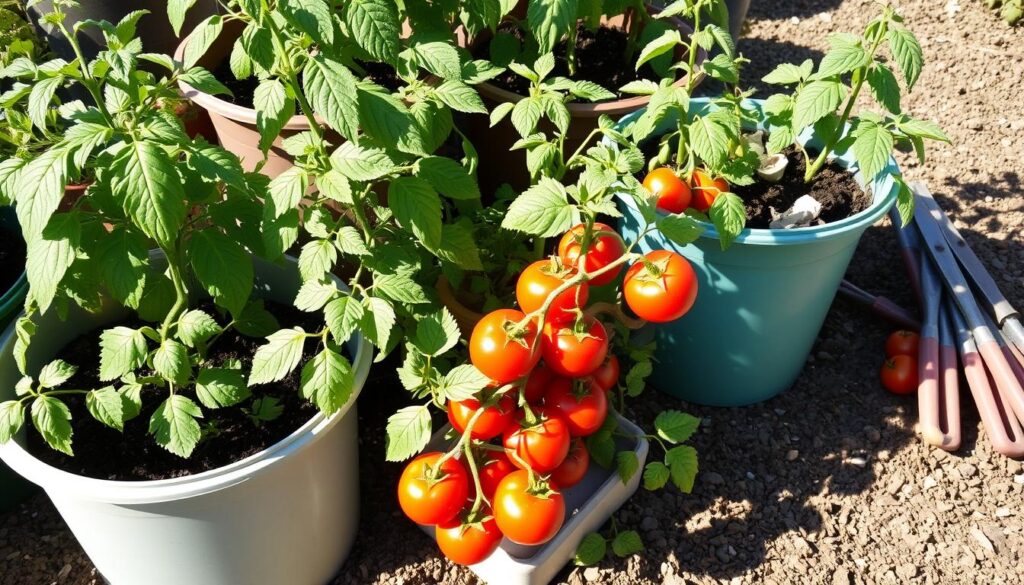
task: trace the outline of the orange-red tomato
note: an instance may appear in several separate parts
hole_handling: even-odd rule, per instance
[[[613,262],[625,253],[625,246],[621,237],[608,225],[601,223],[594,223],[592,238],[583,263],[587,273],[593,273]],[[584,224],[579,224],[562,236],[558,248],[558,253],[564,265],[571,267],[579,268],[579,263],[582,250],[582,240],[586,229]],[[590,279],[590,284],[594,286],[602,286],[613,282],[621,272],[621,268],[617,268]]]
[[[582,480],[586,473],[589,466],[590,458],[589,453],[582,439],[577,437],[572,440],[570,451],[565,460],[550,476],[550,480],[560,487],[560,489],[567,489],[576,485]]]
[[[880,373],[883,386],[892,393],[899,394],[908,394],[914,392],[918,386],[918,373],[917,360],[911,356],[903,355],[897,355],[885,361]]]
[[[461,462],[454,458],[447,459],[441,466],[439,478],[433,479],[429,476],[430,470],[443,455],[439,452],[429,452],[421,455],[412,460],[403,471],[398,484],[398,495],[400,506],[406,516],[418,524],[433,525],[449,521],[456,516],[465,504],[469,491],[469,477]]]
[[[565,516],[565,507],[562,495],[557,490],[557,484],[552,483],[548,489],[533,489],[530,485],[527,471],[519,470],[507,475],[499,485],[494,497],[493,508],[496,523],[503,534],[512,541],[524,545],[537,545],[545,543],[555,536],[563,524]]]
[[[498,485],[503,478],[517,468],[505,453],[500,451],[485,450],[485,456],[478,461],[479,467],[479,477],[483,494],[488,500],[492,499]]]
[[[486,407],[474,424],[470,434],[472,438],[485,441],[500,435],[509,424],[514,420],[515,412],[515,404],[510,395],[506,394],[499,399],[498,404]],[[473,398],[461,401],[450,401],[448,407],[448,418],[451,424],[461,435],[464,431],[467,425],[481,405],[479,401]]]
[[[672,213],[683,213],[690,205],[692,196],[690,187],[676,175],[670,167],[659,167],[648,174],[643,181],[643,186],[657,198],[657,208]]]
[[[604,423],[608,412],[607,392],[592,380],[584,380],[578,383],[567,379],[565,384],[553,384],[545,397],[545,407],[559,412],[565,419],[568,425],[571,436],[576,437],[588,436],[599,430]]]
[[[516,287],[516,297],[521,310],[528,314],[540,309],[550,294],[575,275],[575,269],[564,269],[559,261],[539,260],[526,267],[520,275]],[[556,297],[550,306],[545,320],[554,323],[563,323],[574,318],[577,314],[576,310],[587,303],[589,285],[585,282],[565,290]]]
[[[452,562],[461,565],[474,565],[486,559],[498,548],[503,536],[492,516],[485,516],[486,520],[471,524],[464,524],[461,519],[457,517],[443,524],[435,526],[435,537],[438,545],[443,554]]]
[[[561,414],[548,409],[535,409],[535,413],[540,420],[534,426],[525,426],[525,422],[510,425],[503,434],[503,444],[510,459],[516,466],[521,466],[520,460],[538,473],[549,473],[559,466],[568,454],[570,443],[570,436],[568,424]]]
[[[553,324],[545,324],[542,334],[541,351],[545,364],[558,374],[572,378],[587,376],[599,368],[607,356],[609,345],[607,331],[600,321],[588,315],[584,317],[584,333],[578,336],[572,326],[557,326]]]
[[[470,358],[473,365],[497,384],[505,384],[527,375],[536,364],[540,356],[537,345],[537,323],[532,320],[526,325],[526,330],[521,339],[512,339],[509,335],[510,328],[525,318],[524,312],[512,309],[499,309],[485,315],[475,326],[470,339]]]
[[[691,177],[692,206],[699,211],[706,213],[710,208],[720,193],[729,191],[729,185],[724,179],[711,177],[706,171],[699,169],[695,169]]]
[[[643,261],[637,262],[631,266],[626,275],[623,291],[626,302],[632,311],[641,318],[658,323],[672,321],[681,317],[692,307],[696,299],[698,286],[695,273],[689,262],[679,254],[664,250],[657,250],[647,254],[645,258],[654,268],[653,273]]]
[[[886,341],[885,349],[887,357],[893,357],[899,355],[906,355],[916,359],[918,357],[919,339],[919,335],[914,332],[906,330],[899,330],[892,333]]]
[[[529,404],[536,404],[540,403],[544,396],[551,381],[556,375],[551,369],[542,364],[534,368],[527,379],[523,392],[525,396],[526,400]]]
[[[619,362],[616,356],[611,354],[605,362],[596,370],[591,374],[591,378],[605,391],[609,391],[617,386],[620,375],[620,367]]]

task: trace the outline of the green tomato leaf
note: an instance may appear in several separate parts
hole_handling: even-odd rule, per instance
[[[386,461],[397,462],[407,460],[423,450],[429,441],[431,434],[431,420],[429,407],[422,405],[402,408],[389,418],[386,429]]]
[[[674,410],[669,410],[661,413],[657,416],[654,423],[658,436],[667,441],[675,444],[682,443],[688,440],[698,428],[700,423],[700,419],[689,414]]]
[[[822,79],[847,73],[866,65],[869,59],[867,52],[858,44],[839,44],[832,47],[821,60],[815,79]]]
[[[23,167],[17,175],[17,179],[10,197],[17,202],[15,210],[26,241],[36,238],[47,224],[63,198],[66,178],[67,152],[59,148],[52,148],[45,151]]]
[[[367,297],[365,301],[364,312],[359,326],[360,330],[371,343],[382,350],[388,347],[391,336],[391,331],[396,322],[396,315],[392,304],[385,299],[378,297]]]
[[[473,88],[458,80],[454,79],[449,79],[434,89],[434,95],[450,108],[457,111],[465,113],[476,113],[487,114],[487,109],[479,95]]]
[[[168,397],[164,402],[159,405],[150,418],[149,431],[159,445],[168,451],[183,458],[189,457],[201,438],[201,427],[196,419],[204,417],[200,407],[190,399],[180,394],[175,394]]]
[[[314,239],[303,246],[299,256],[298,267],[303,281],[319,280],[332,270],[338,258],[336,246],[329,240],[321,239]]]
[[[644,546],[641,538],[637,532],[633,530],[627,530],[619,533],[614,539],[612,543],[612,550],[619,557],[623,558],[637,554],[644,550]]]
[[[853,133],[854,138],[853,151],[859,167],[866,181],[873,181],[886,166],[892,153],[894,142],[892,134],[883,125],[863,120],[859,120]]]
[[[361,182],[374,181],[394,171],[396,166],[382,149],[361,147],[351,142],[345,142],[331,154],[331,161],[335,170],[352,181]]]
[[[179,385],[185,384],[191,376],[191,369],[188,352],[185,346],[172,339],[165,339],[153,354],[153,366],[157,373],[167,380]]]
[[[913,33],[907,29],[901,28],[890,28],[887,35],[890,50],[894,60],[900,69],[908,86],[908,90],[912,89],[920,75],[923,68],[923,52],[919,43]]]
[[[126,419],[125,413],[124,400],[121,394],[112,385],[86,393],[86,406],[91,416],[103,424],[119,431],[123,431],[123,426]]]
[[[578,5],[577,0],[529,0],[527,11],[527,18],[528,30],[532,31],[539,46],[539,54],[552,52],[560,40],[570,31],[570,27],[575,26],[578,12]]]
[[[278,8],[284,16],[321,45],[332,45],[334,41],[334,30],[333,11],[326,0],[278,0]]]
[[[260,82],[253,95],[253,106],[256,111],[256,123],[260,137],[259,146],[260,150],[266,153],[280,134],[284,126],[295,113],[295,106],[294,99],[286,93],[284,84],[273,78],[269,78]]]
[[[452,263],[463,269],[478,271],[483,269],[478,246],[474,240],[471,229],[462,223],[455,224],[445,224],[442,229],[442,239],[441,246],[433,252],[440,258]]]
[[[358,136],[360,116],[360,94],[357,90],[356,79],[350,70],[341,63],[329,58],[318,52],[308,63],[304,71],[303,88],[314,110],[326,120],[329,126],[347,139],[354,140]]]
[[[353,34],[353,38],[359,46],[374,58],[391,63],[395,61],[400,42],[399,35],[401,28],[397,7],[392,0],[352,0],[344,4],[344,21]]]
[[[71,444],[73,431],[70,423],[71,414],[67,406],[60,400],[51,396],[41,395],[32,400],[31,415],[33,424],[49,446],[68,455],[73,457],[73,452]]]
[[[248,381],[248,385],[264,384],[278,381],[282,379],[295,369],[301,359],[306,336],[305,332],[300,326],[289,329],[282,329],[268,336],[267,343],[258,348],[253,358],[251,370]]]
[[[435,357],[445,353],[458,343],[460,336],[460,331],[456,320],[447,308],[442,307],[440,311],[428,315],[420,319],[417,324],[415,337],[412,341],[418,350],[425,355]]]
[[[689,244],[698,239],[705,229],[693,218],[682,214],[670,214],[659,217],[657,221],[657,227],[660,232],[672,242],[681,246]]]
[[[890,112],[894,114],[899,114],[901,110],[900,104],[901,96],[899,85],[895,76],[889,68],[880,63],[876,63],[868,71],[866,77],[867,82],[876,100],[880,103]]]
[[[232,406],[239,403],[248,398],[251,394],[242,374],[239,370],[224,368],[210,368],[200,370],[196,380],[196,396],[203,405],[212,409]]]
[[[654,491],[663,488],[670,478],[670,472],[668,467],[660,461],[652,461],[647,464],[643,473],[643,482],[645,490]]]
[[[63,360],[58,359],[50,362],[43,367],[38,376],[38,381],[43,387],[50,388],[54,388],[62,384],[72,377],[77,371],[77,367],[68,363]]]
[[[301,391],[303,396],[317,406],[322,413],[329,415],[337,411],[348,402],[352,394],[354,379],[354,374],[351,365],[345,357],[330,348],[325,348],[303,367],[301,378]]]
[[[592,532],[585,536],[577,548],[573,561],[576,566],[593,566],[600,562],[605,558],[607,551],[607,541],[602,535],[596,532]]]
[[[479,199],[481,194],[477,183],[466,168],[452,159],[435,156],[421,159],[418,163],[418,176],[428,181],[433,188],[440,193],[452,199],[466,200]]]
[[[471,398],[491,383],[490,379],[471,364],[464,364],[455,367],[445,375],[441,385],[441,391],[448,400],[459,401]]]
[[[510,206],[501,224],[503,228],[543,237],[551,237],[563,233],[579,222],[579,213],[575,207],[568,202],[568,196],[564,186],[559,182],[543,176],[538,183],[517,197]]]
[[[461,80],[462,74],[462,66],[459,53],[455,46],[447,42],[435,41],[415,43],[409,50],[418,64],[429,72],[445,80]]]
[[[151,142],[137,141],[130,143],[113,163],[113,193],[122,203],[125,211],[139,229],[162,246],[171,247],[179,234],[186,215],[186,199],[183,184],[174,162],[163,148]]]
[[[846,95],[846,88],[837,80],[817,80],[810,83],[799,90],[794,106],[793,115],[793,130],[796,135],[803,129],[836,110]]]
[[[364,315],[364,309],[359,300],[349,296],[343,296],[328,303],[324,309],[326,323],[336,344],[341,345],[348,341],[352,334],[357,330]]]
[[[80,227],[77,214],[69,213],[65,214],[61,213],[53,216],[49,224],[40,236],[27,238],[27,256],[25,266],[25,273],[30,285],[29,297],[37,303],[41,312],[45,312],[49,307],[68,269],[73,263],[80,236]]]
[[[723,164],[729,154],[729,130],[722,124],[719,116],[710,115],[696,117],[690,126],[690,142],[693,149],[702,160],[711,167],[717,167]]]
[[[639,462],[636,453],[632,451],[624,451],[617,453],[616,457],[617,465],[617,473],[624,485],[628,484],[639,468]]]
[[[196,2],[196,0],[168,0],[167,9],[167,14],[173,30],[176,36],[180,36],[182,27],[188,11]]]
[[[213,43],[221,33],[223,25],[222,17],[218,14],[214,14],[202,21],[188,38],[187,44],[184,53],[184,69],[188,70],[195,66],[199,59],[208,52]]]
[[[670,449],[666,454],[666,462],[669,468],[672,481],[679,489],[685,493],[691,493],[695,479],[698,472],[698,466],[697,451],[693,447],[686,445],[682,445]]]
[[[318,311],[322,308],[337,295],[339,291],[332,280],[324,280],[320,281],[312,280],[303,283],[298,292],[294,303],[295,307],[304,312],[314,312]]]
[[[0,445],[7,443],[13,436],[19,432],[24,423],[24,410],[20,402],[13,400],[0,402]]]
[[[635,65],[637,71],[646,63],[651,60],[672,50],[677,46],[683,43],[679,30],[675,28],[673,28],[663,32],[660,36],[649,42],[641,51]]]
[[[194,348],[216,335],[222,332],[222,329],[212,316],[202,310],[195,309],[184,312],[179,318],[177,336],[186,346]]]
[[[441,201],[437,193],[426,180],[416,177],[401,177],[391,182],[388,189],[388,205],[402,225],[409,230],[429,249],[436,249],[441,245],[442,231]]]
[[[148,352],[146,336],[140,331],[126,327],[120,326],[102,332],[100,336],[100,371],[99,378],[102,382],[116,379],[140,367],[144,362]]]
[[[741,233],[745,226],[746,218],[746,212],[743,200],[738,196],[732,193],[721,193],[716,198],[709,210],[709,216],[716,228],[723,250],[728,248],[736,237]]]
[[[253,286],[254,278],[251,258],[247,252],[234,240],[215,229],[194,230],[187,246],[187,256],[196,276],[203,287],[214,299],[215,303],[234,314],[240,313],[249,299]]]

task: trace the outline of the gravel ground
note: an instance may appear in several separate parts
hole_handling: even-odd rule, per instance
[[[1018,583],[1024,580],[1024,465],[993,453],[970,404],[965,405],[965,445],[957,455],[924,446],[915,438],[916,401],[887,395],[876,381],[887,326],[843,301],[836,301],[802,376],[791,390],[765,404],[739,409],[687,408],[705,420],[694,442],[700,451],[702,471],[692,494],[639,492],[616,516],[619,527],[638,529],[647,545],[646,554],[624,560],[607,560],[597,568],[563,570],[559,580],[572,584],[857,582]],[[904,103],[912,114],[937,120],[953,138],[953,145],[935,147],[925,168],[901,159],[907,176],[927,182],[986,264],[1001,276],[1004,291],[1017,306],[1024,306],[1024,200],[1020,188],[1024,128],[1024,29],[1009,30],[977,1],[947,2],[904,1],[904,14],[922,42],[928,64],[916,90]],[[365,392],[361,402],[364,448],[363,534],[335,583],[415,584],[476,582],[471,573],[442,561],[431,542],[401,518],[390,496],[399,468],[382,463],[381,428],[393,405],[379,392]],[[745,75],[752,84],[777,63],[821,56],[829,31],[858,31],[875,11],[873,0],[755,0],[741,51],[755,61]],[[0,584],[102,582],[46,497],[40,495],[0,519]],[[856,283],[907,305],[911,302],[889,227],[877,226],[868,231],[847,276]],[[659,409],[682,407],[677,401],[650,391],[626,414],[647,424]]]

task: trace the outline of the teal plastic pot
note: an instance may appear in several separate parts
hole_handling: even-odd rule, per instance
[[[15,506],[27,497],[33,490],[33,486],[21,478],[0,462],[0,513],[7,511]],[[23,270],[19,277],[11,287],[0,295],[0,331],[5,329],[12,318],[21,308],[29,286]],[[14,211],[11,207],[2,207],[0,211],[0,229],[20,231]]]
[[[680,253],[692,263],[698,278],[698,296],[694,307],[680,320],[656,326],[657,360],[650,382],[658,389],[689,402],[714,406],[740,406],[767,400],[791,386],[799,376],[860,239],[866,229],[882,218],[897,200],[897,188],[889,174],[898,172],[894,159],[889,166],[869,188],[875,197],[871,207],[844,220],[820,226],[785,230],[745,229],[728,250],[722,251],[714,226],[704,223],[705,233],[693,244],[679,247],[655,231],[639,242],[641,252],[665,249]],[[621,233],[630,242],[637,236],[644,221],[631,200],[621,198]],[[855,166],[851,155],[837,159],[845,167]],[[641,115],[641,111],[621,119],[620,128]],[[693,99],[690,107],[707,107],[707,100]],[[814,138],[808,133],[799,140],[814,147]],[[856,180],[864,187],[864,179],[857,173]],[[751,104],[760,109],[760,99]],[[666,129],[675,122],[666,121]]]

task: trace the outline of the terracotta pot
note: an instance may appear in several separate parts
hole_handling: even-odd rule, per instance
[[[80,199],[91,184],[91,181],[79,184],[70,184],[65,186],[65,193],[58,207],[58,210],[64,212],[69,211],[78,201]]]
[[[254,109],[237,105],[201,91],[182,81],[178,82],[183,95],[208,112],[221,146],[239,157],[246,172],[254,170],[265,157],[259,148],[260,137],[256,124],[257,115]],[[294,159],[283,150],[283,139],[311,128],[305,115],[295,115],[287,122],[268,153],[266,163],[260,171],[271,178],[279,175],[292,166]],[[243,29],[243,23],[236,21],[225,22],[222,32],[204,56],[200,58],[198,64],[212,71],[216,69],[230,54],[233,44]],[[182,60],[188,37],[178,46],[174,56],[175,60]]]
[[[484,315],[473,310],[463,304],[457,297],[457,293],[453,290],[449,281],[443,276],[438,279],[435,287],[442,304],[450,311],[455,318],[463,338],[468,340],[477,323],[482,319]]]
[[[472,114],[464,117],[460,125],[479,153],[480,161],[477,173],[483,194],[491,194],[504,182],[519,190],[529,187],[530,179],[526,164],[525,150],[511,150],[511,146],[521,138],[508,117],[491,129],[488,115]],[[645,107],[649,101],[649,96],[634,96],[627,98],[597,103],[575,102],[567,104],[572,119],[565,145],[566,157],[572,154],[598,125],[600,116],[606,115],[615,120]],[[526,97],[485,82],[475,86],[490,112],[501,103],[515,103]],[[463,28],[458,33],[460,45],[472,51],[476,44],[489,41],[489,36],[481,35],[469,43]],[[621,15],[616,17],[603,19],[601,24],[625,28],[628,18]],[[684,37],[692,35],[692,28],[681,20],[673,18],[671,22],[676,25]],[[545,119],[540,128],[550,136],[555,129]],[[706,58],[706,51],[699,49],[697,60],[698,65]],[[677,86],[683,87],[688,79],[684,78],[676,82]],[[677,58],[681,57],[685,49],[681,47],[677,50]],[[659,9],[649,5],[650,12],[656,13]]]

